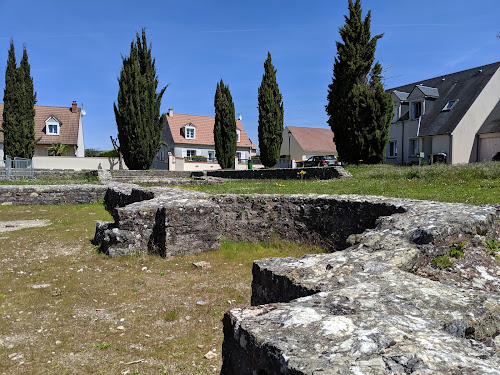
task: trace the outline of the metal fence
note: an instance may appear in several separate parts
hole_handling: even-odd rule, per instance
[[[8,179],[17,178],[34,178],[34,171],[32,159],[16,157],[12,160],[11,156],[5,155],[5,161],[0,161],[0,178]]]

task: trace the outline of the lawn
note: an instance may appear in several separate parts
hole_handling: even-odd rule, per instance
[[[303,194],[307,193],[326,194],[352,194],[379,195],[393,197],[432,200],[447,202],[459,202],[477,205],[484,204],[500,204],[500,162],[486,162],[453,166],[440,164],[420,167],[416,166],[406,167],[386,165],[362,166],[349,166],[345,168],[354,176],[349,179],[321,180],[228,180],[222,185],[207,185],[191,186],[192,189],[204,191],[209,193],[268,194]]]
[[[0,220],[49,219],[52,225],[0,233],[0,374],[196,374],[219,373],[221,364],[222,316],[230,308],[250,305],[251,267],[254,259],[277,256],[283,257],[322,252],[319,248],[287,243],[258,244],[223,242],[220,251],[166,259],[153,256],[126,256],[112,259],[98,253],[90,243],[95,231],[95,220],[112,220],[100,203],[74,206],[0,206]],[[197,269],[192,263],[204,260],[212,264],[210,269]],[[210,350],[217,355],[211,359],[204,358]]]

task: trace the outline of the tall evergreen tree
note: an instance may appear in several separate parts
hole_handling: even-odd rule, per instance
[[[216,157],[218,162],[222,169],[230,168],[233,165],[236,153],[237,143],[236,122],[234,105],[228,85],[224,85],[222,78],[219,84],[218,82],[214,99],[215,114],[214,135]]]
[[[381,80],[382,69],[379,63],[373,66],[376,44],[383,34],[377,35],[371,38],[370,26],[371,22],[371,11],[362,20],[362,10],[360,0],[349,0],[349,16],[345,16],[345,25],[338,29],[343,42],[336,42],[337,52],[334,64],[332,82],[329,86],[326,110],[329,117],[328,122],[334,134],[334,139],[340,159],[345,162],[354,163],[364,162],[369,163],[381,162],[384,158],[385,144],[387,140],[392,108],[392,99],[390,94],[384,92]]]
[[[167,86],[163,87],[158,94],[156,91],[158,86],[158,77],[156,76],[155,59],[151,57],[151,43],[148,47],[145,30],[143,27],[141,36],[136,32],[136,40],[131,41],[130,56],[122,56],[123,64],[118,81],[119,87],[117,104],[114,102],[114,109],[120,147],[125,163],[129,169],[145,169],[149,168],[160,147],[160,141],[161,133],[165,119],[165,114],[160,115],[161,100]]]
[[[28,57],[25,45],[23,48],[23,56],[20,63],[20,67],[18,68],[19,80],[22,92],[22,101],[20,104],[21,108],[19,125],[22,130],[22,134],[24,143],[23,148],[24,154],[20,157],[32,158],[34,154],[36,141],[35,138],[35,123],[34,119],[35,115],[35,111],[34,106],[36,102],[36,94],[34,91],[33,79],[30,72],[30,65],[28,61]]]
[[[36,93],[34,93],[33,80],[31,76],[26,47],[23,47],[23,55],[19,69],[16,64],[15,50],[13,41],[11,39],[5,75],[4,105],[2,130],[4,134],[4,154],[13,157],[18,157],[33,158],[35,142],[34,129],[34,119],[35,113],[34,106],[36,102]]]
[[[271,55],[268,51],[268,56],[264,63],[264,72],[261,85],[258,90],[259,116],[258,123],[258,130],[260,153],[260,158],[264,166],[271,167],[275,165],[279,158],[282,141],[284,112],[282,98],[276,79],[276,70],[273,65],[271,59]]]

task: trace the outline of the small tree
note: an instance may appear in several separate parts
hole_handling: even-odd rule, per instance
[[[33,80],[30,73],[30,67],[26,47],[23,47],[23,55],[19,69],[16,64],[15,51],[13,40],[11,40],[8,55],[7,65],[5,75],[5,81],[3,119],[2,130],[4,134],[4,154],[15,157],[33,158],[35,143],[34,123],[36,96],[33,87]]]
[[[233,100],[228,86],[224,85],[222,78],[219,84],[218,82],[214,99],[215,114],[214,135],[216,157],[218,162],[222,169],[230,168],[233,164],[236,153],[237,139],[235,112]]]
[[[155,59],[151,57],[151,46],[147,44],[145,29],[142,28],[142,38],[136,33],[136,40],[131,42],[130,55],[122,57],[123,64],[118,81],[119,87],[117,104],[114,103],[114,109],[118,130],[118,137],[120,144],[120,150],[128,169],[148,169],[160,147],[160,139],[165,117],[164,113],[160,116],[161,100],[167,86],[163,87],[157,94],[158,80],[155,67]]]
[[[68,146],[67,145],[60,142],[57,142],[57,143],[50,144],[52,145],[48,148],[48,155],[51,156],[62,156],[66,154],[67,154],[68,148]]]
[[[384,92],[381,80],[382,68],[378,62],[372,69],[377,41],[383,36],[383,33],[372,38],[370,33],[371,15],[370,10],[363,21],[360,0],[353,1],[349,0],[349,16],[345,16],[345,25],[339,29],[342,42],[336,42],[337,54],[334,65],[332,82],[329,86],[326,110],[329,116],[328,122],[334,133],[334,140],[341,160],[345,162],[357,163],[361,161],[369,163],[376,163],[384,160],[384,153],[392,111],[392,99],[390,94]]]
[[[271,55],[268,51],[268,56],[264,63],[264,72],[261,85],[258,90],[259,116],[258,125],[258,130],[260,153],[260,158],[264,166],[271,167],[275,165],[279,159],[282,141],[284,111],[283,107],[282,98],[276,79],[276,70],[273,65],[271,59]]]

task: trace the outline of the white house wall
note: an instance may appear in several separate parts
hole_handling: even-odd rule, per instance
[[[436,154],[444,152],[448,155],[449,155],[450,137],[449,135],[439,135],[437,136],[433,136],[432,139],[432,154]]]
[[[84,137],[83,134],[82,114],[80,112],[79,123],[78,137],[76,151],[75,153],[77,157],[84,157],[85,155]]]
[[[4,160],[4,147],[3,143],[0,143],[0,161]]]
[[[500,152],[500,133],[492,133],[488,134],[484,134],[480,135],[479,142],[479,161],[491,161],[493,156],[498,152]]]
[[[456,127],[452,134],[453,140],[451,159],[452,164],[473,162],[477,161],[477,153],[473,152],[473,148],[476,134],[479,129],[498,102],[500,98],[500,68],[494,74]]]
[[[389,142],[396,142],[397,154],[396,156],[392,157],[389,156],[389,146],[387,146],[386,151],[386,164],[394,164],[396,165],[401,164],[401,160],[402,156],[401,152],[402,148],[402,139],[403,135],[402,133],[403,129],[403,125],[400,121],[399,123],[391,123],[389,130]]]

